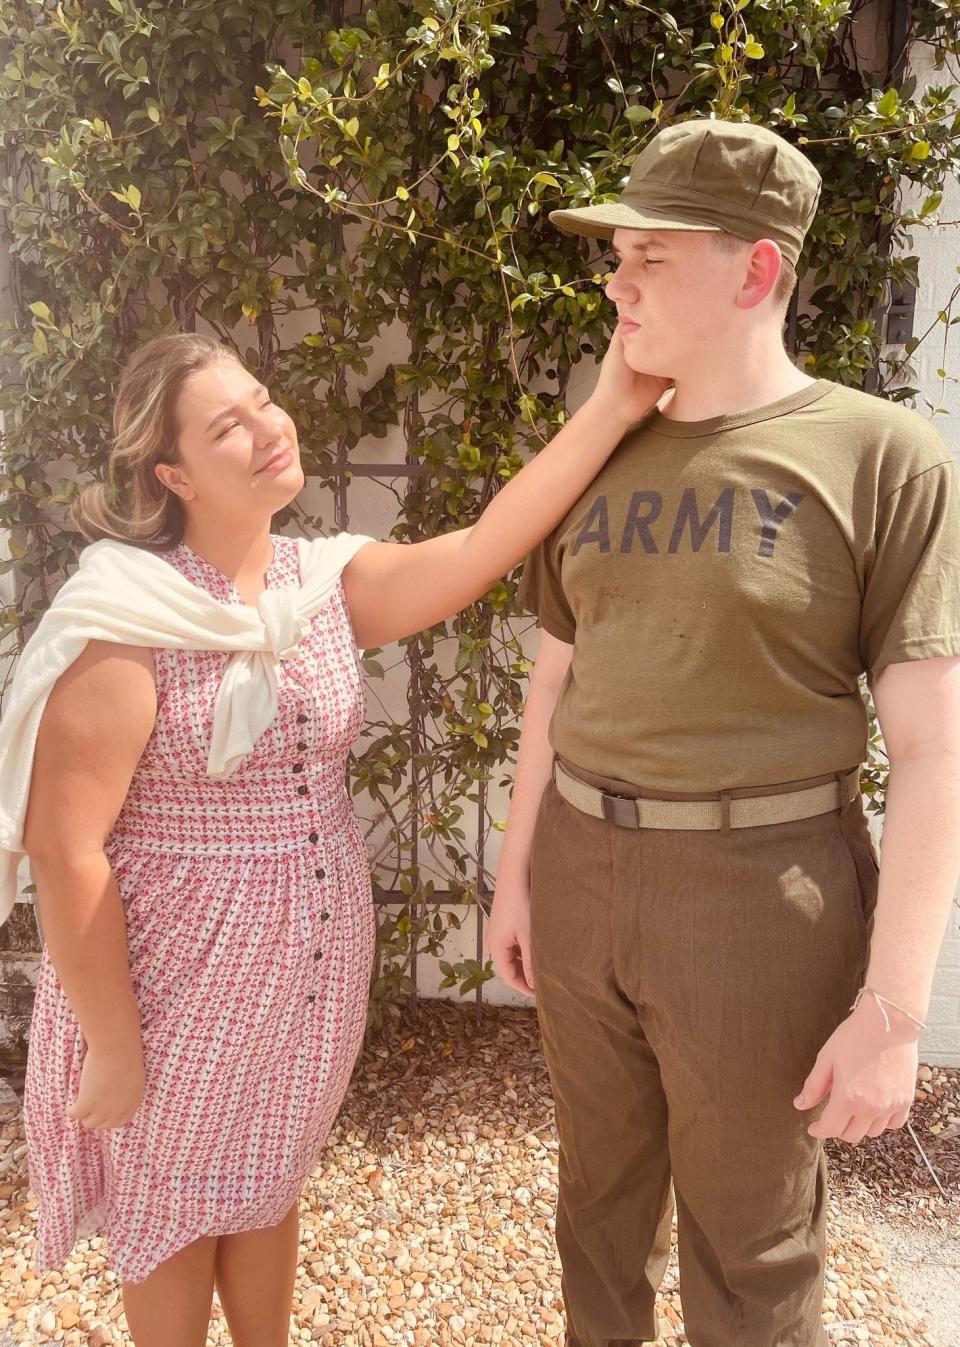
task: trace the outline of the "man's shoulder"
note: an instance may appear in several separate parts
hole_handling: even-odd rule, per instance
[[[941,459],[950,457],[950,448],[932,421],[904,403],[866,392],[860,389],[825,380],[830,384],[827,394],[817,405],[825,417],[868,437],[894,440],[930,450]]]

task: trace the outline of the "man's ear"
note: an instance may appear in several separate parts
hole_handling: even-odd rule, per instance
[[[154,472],[160,482],[171,491],[185,501],[194,499],[196,495],[195,491],[187,476],[178,465],[161,463],[154,466]]]
[[[761,239],[752,245],[750,249],[745,278],[736,299],[737,308],[748,309],[756,307],[772,292],[779,276],[782,259],[782,254],[778,244],[771,239]]]

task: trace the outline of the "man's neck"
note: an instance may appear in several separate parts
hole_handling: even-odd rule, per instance
[[[663,407],[663,415],[670,419],[689,422],[745,412],[770,404],[813,385],[817,381],[796,368],[782,346],[773,348],[768,344],[752,350],[740,348],[728,358],[706,362],[699,368],[692,367],[676,378],[675,391]]]

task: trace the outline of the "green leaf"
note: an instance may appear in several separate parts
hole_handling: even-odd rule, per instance
[[[751,59],[761,59],[765,54],[765,48],[758,42],[754,40],[746,41],[744,48],[745,55]]]
[[[557,178],[552,174],[546,171],[542,171],[535,174],[532,181],[536,182],[540,182],[554,187],[560,189],[561,185]]]
[[[930,152],[931,147],[929,142],[925,141],[918,141],[911,146],[910,153],[910,158],[914,160],[923,160],[927,158]]]
[[[942,192],[934,192],[924,200],[920,213],[920,217],[924,218],[938,209],[941,203],[943,194]]]
[[[111,189],[110,193],[114,198],[123,203],[131,206],[135,211],[139,211],[141,200],[140,190],[134,185],[129,185],[121,191]]]
[[[879,114],[886,118],[891,118],[895,115],[899,108],[899,95],[896,88],[890,87],[884,94],[877,103],[877,109]]]

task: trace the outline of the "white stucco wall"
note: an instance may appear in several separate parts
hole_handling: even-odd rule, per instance
[[[929,1063],[960,1066],[960,906],[956,902],[949,916],[929,1006],[928,1027],[921,1039],[921,1058]],[[960,372],[957,329],[946,329],[941,322],[914,353],[911,386],[919,387],[932,405],[945,408],[947,414],[936,414],[933,421],[956,455],[960,458],[960,385],[955,381]],[[913,232],[911,251],[920,258],[918,292],[913,334],[920,337],[936,319],[960,278],[960,227],[943,224]],[[913,70],[922,85],[951,83],[948,72],[935,72],[932,53],[924,47],[918,50]],[[960,221],[960,180],[953,178],[947,182],[937,220]],[[943,381],[935,372],[943,368],[955,382]],[[948,333],[948,345],[944,352],[944,335]],[[918,400],[917,410],[928,411]]]

